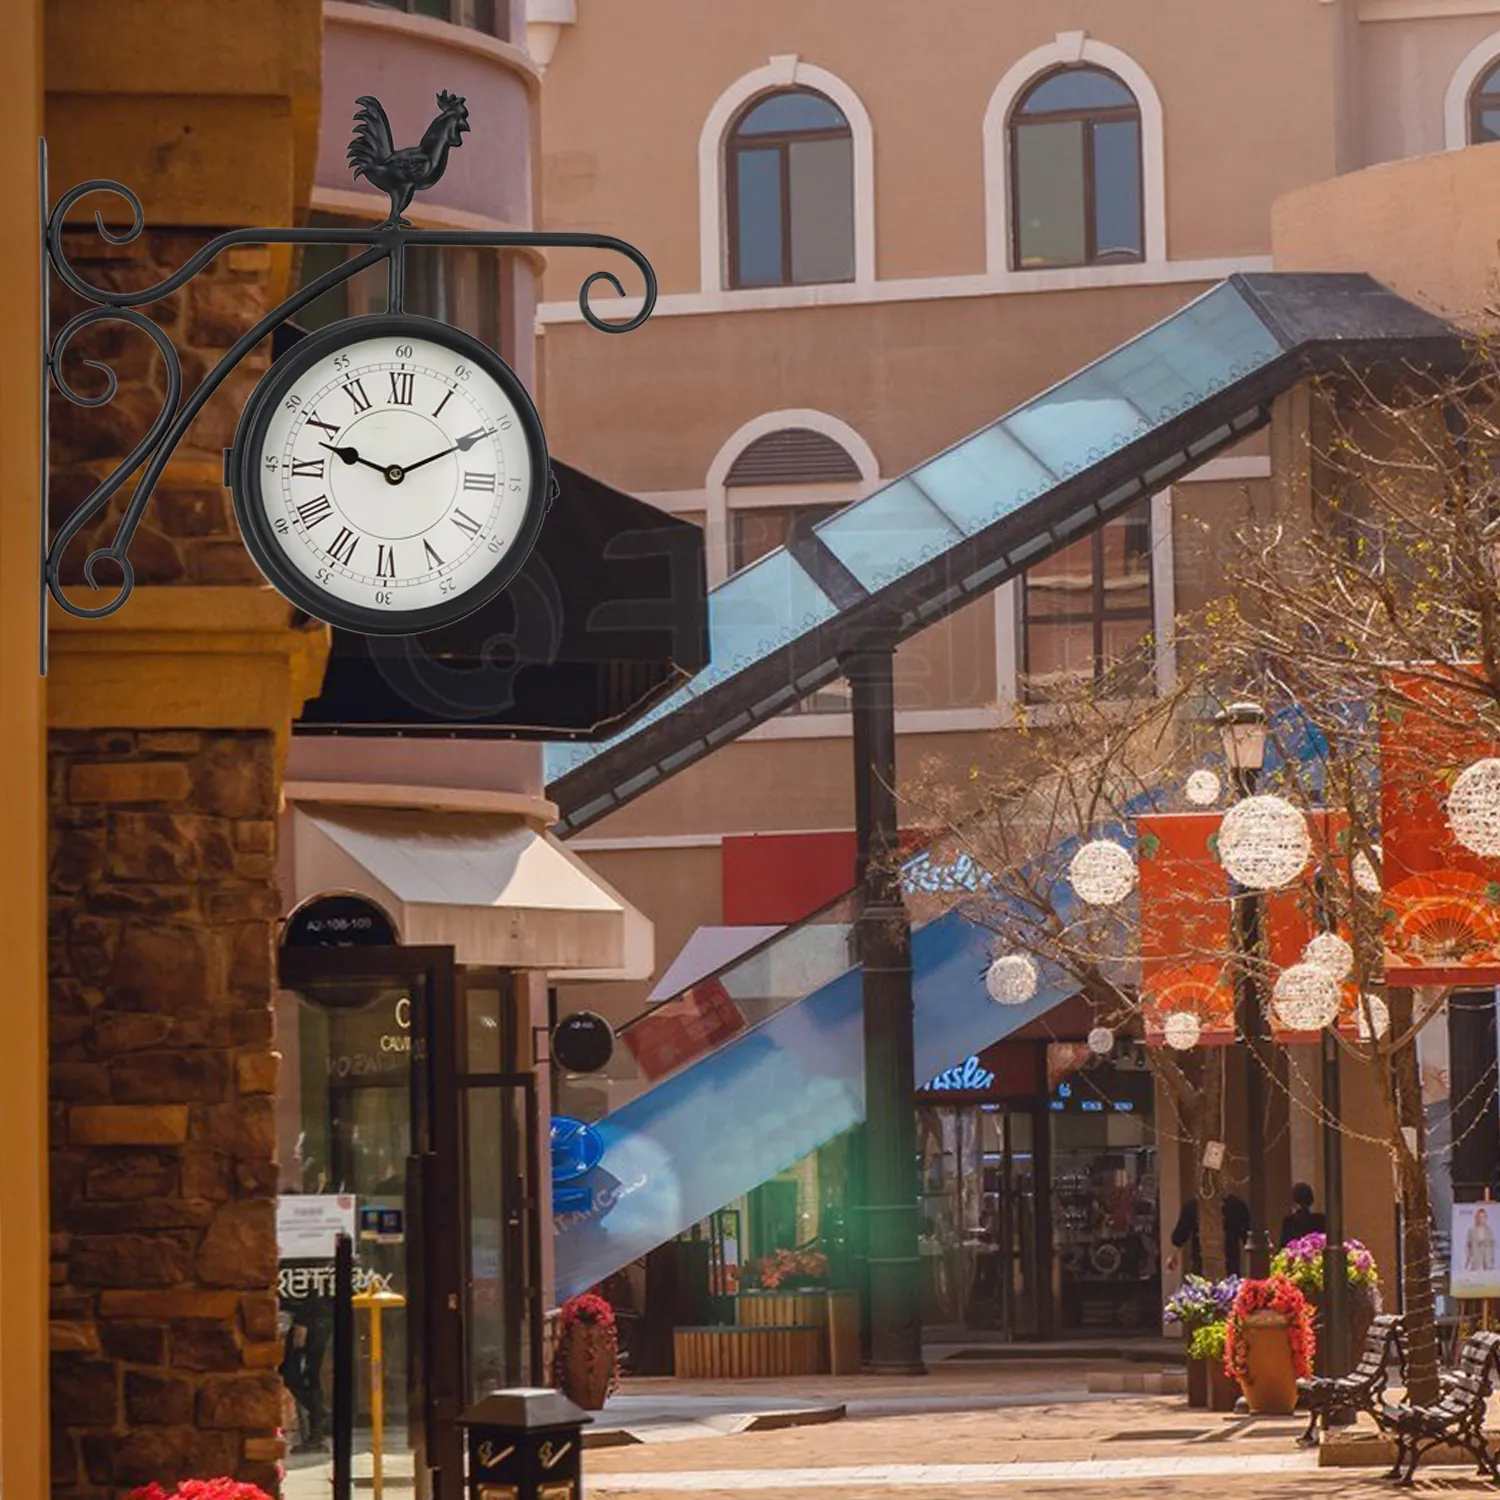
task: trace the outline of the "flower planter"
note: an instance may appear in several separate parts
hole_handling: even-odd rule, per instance
[[[1290,1319],[1284,1314],[1268,1310],[1249,1313],[1244,1319],[1245,1360],[1246,1372],[1240,1381],[1250,1411],[1255,1414],[1293,1414],[1296,1408],[1297,1389],[1290,1337]]]
[[[1225,1371],[1222,1361],[1205,1361],[1207,1369],[1207,1409],[1213,1412],[1233,1412],[1241,1394],[1239,1383]]]
[[[595,1411],[604,1408],[615,1374],[616,1351],[613,1340],[594,1330],[577,1330],[565,1337],[559,1353],[559,1370],[563,1393],[586,1410]]]
[[[1189,1358],[1186,1363],[1187,1375],[1187,1404],[1190,1409],[1207,1409],[1209,1404],[1209,1368],[1211,1361]]]

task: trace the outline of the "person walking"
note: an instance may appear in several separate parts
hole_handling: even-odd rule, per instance
[[[1251,1225],[1248,1205],[1234,1193],[1225,1193],[1222,1203],[1222,1215],[1226,1268],[1229,1275],[1240,1276],[1243,1250],[1249,1237]],[[1195,1274],[1202,1275],[1202,1251],[1199,1230],[1199,1201],[1195,1195],[1185,1201],[1170,1237],[1174,1250],[1165,1263],[1168,1270],[1176,1270],[1180,1262],[1182,1248],[1190,1245],[1190,1269]]]

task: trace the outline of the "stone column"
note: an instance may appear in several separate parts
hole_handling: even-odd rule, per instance
[[[140,587],[118,615],[82,622],[54,610],[49,702],[52,1495],[103,1500],[150,1481],[229,1474],[278,1491],[281,1347],[276,1336],[274,938],[280,904],[275,871],[279,779],[293,716],[320,679],[327,636],[266,587],[239,541],[220,473],[242,401],[265,366],[264,351],[231,378],[199,417],[151,502],[131,553]],[[161,374],[141,335],[103,324],[80,352],[105,360],[121,379],[116,401],[94,410],[54,405],[54,524],[143,433],[157,407]],[[236,251],[155,310],[183,356],[188,389],[276,297],[276,270],[265,250]],[[157,281],[196,249],[200,235],[154,233],[125,248],[80,242],[79,269],[96,283],[136,287]],[[65,576],[76,579],[84,554],[111,533],[123,496],[71,551]]]
[[[279,905],[273,877],[276,793],[271,732],[59,731],[51,735],[51,1131],[55,1491],[95,1492],[180,1475],[234,1474],[274,1488],[280,1412],[273,1101],[278,1059],[272,1049],[273,936]]]

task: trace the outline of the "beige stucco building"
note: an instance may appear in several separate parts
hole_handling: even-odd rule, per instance
[[[1485,0],[1271,0],[1261,5],[1047,3],[1021,8],[938,3],[913,16],[890,3],[759,6],[727,14],[675,0],[609,7],[549,7],[542,104],[541,214],[552,228],[609,230],[638,242],[659,269],[663,296],[641,337],[597,348],[570,299],[587,265],[559,255],[546,270],[539,307],[538,375],[551,431],[600,476],[704,525],[714,583],[1114,348],[1237,271],[1365,270],[1414,301],[1461,321],[1488,290],[1500,213],[1485,186],[1497,168],[1471,144],[1500,138],[1500,6]],[[1043,712],[1049,679],[1082,671],[1154,633],[1158,683],[1173,680],[1172,620],[1215,592],[1212,529],[1247,501],[1269,501],[1276,463],[1298,461],[1295,397],[1273,423],[1104,530],[902,645],[896,658],[901,778],[931,757],[958,769],[1000,752],[1020,707]],[[853,797],[847,688],[832,688],[756,728],[588,826],[571,843],[655,922],[661,966],[702,926],[788,922],[853,883]],[[1317,1168],[1313,1131],[1296,1113],[1272,1196]],[[562,991],[622,1021],[641,1012],[646,985]],[[1391,1260],[1391,1224],[1351,1225]],[[759,851],[744,835],[796,835]],[[1162,1214],[1176,1212],[1176,1188],[1164,1175]]]

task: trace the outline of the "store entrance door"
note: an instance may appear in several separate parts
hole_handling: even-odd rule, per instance
[[[284,1055],[281,1109],[298,1111],[295,1161],[283,1164],[282,1191],[353,1199],[356,1218],[356,1289],[396,1294],[380,1308],[382,1359],[376,1363],[372,1308],[356,1315],[356,1475],[371,1472],[378,1453],[386,1484],[413,1490],[416,1500],[460,1500],[464,1486],[462,1434],[456,1420],[465,1403],[464,1294],[460,1091],[456,1085],[458,1037],[452,949],[407,947],[282,949],[279,973],[284,994],[281,1010]],[[283,1307],[291,1316],[284,1370],[304,1424],[325,1399],[326,1376],[298,1353],[322,1340],[323,1313],[307,1307],[305,1267],[283,1260]],[[322,1466],[320,1434],[303,1434],[306,1465]]]
[[[1009,1105],[919,1106],[918,1131],[923,1156],[924,1258],[927,1267],[926,1322],[955,1329],[992,1330],[1006,1340],[1045,1336],[1050,1283],[1038,1270],[1047,1260],[1040,1252],[1034,1114]]]

